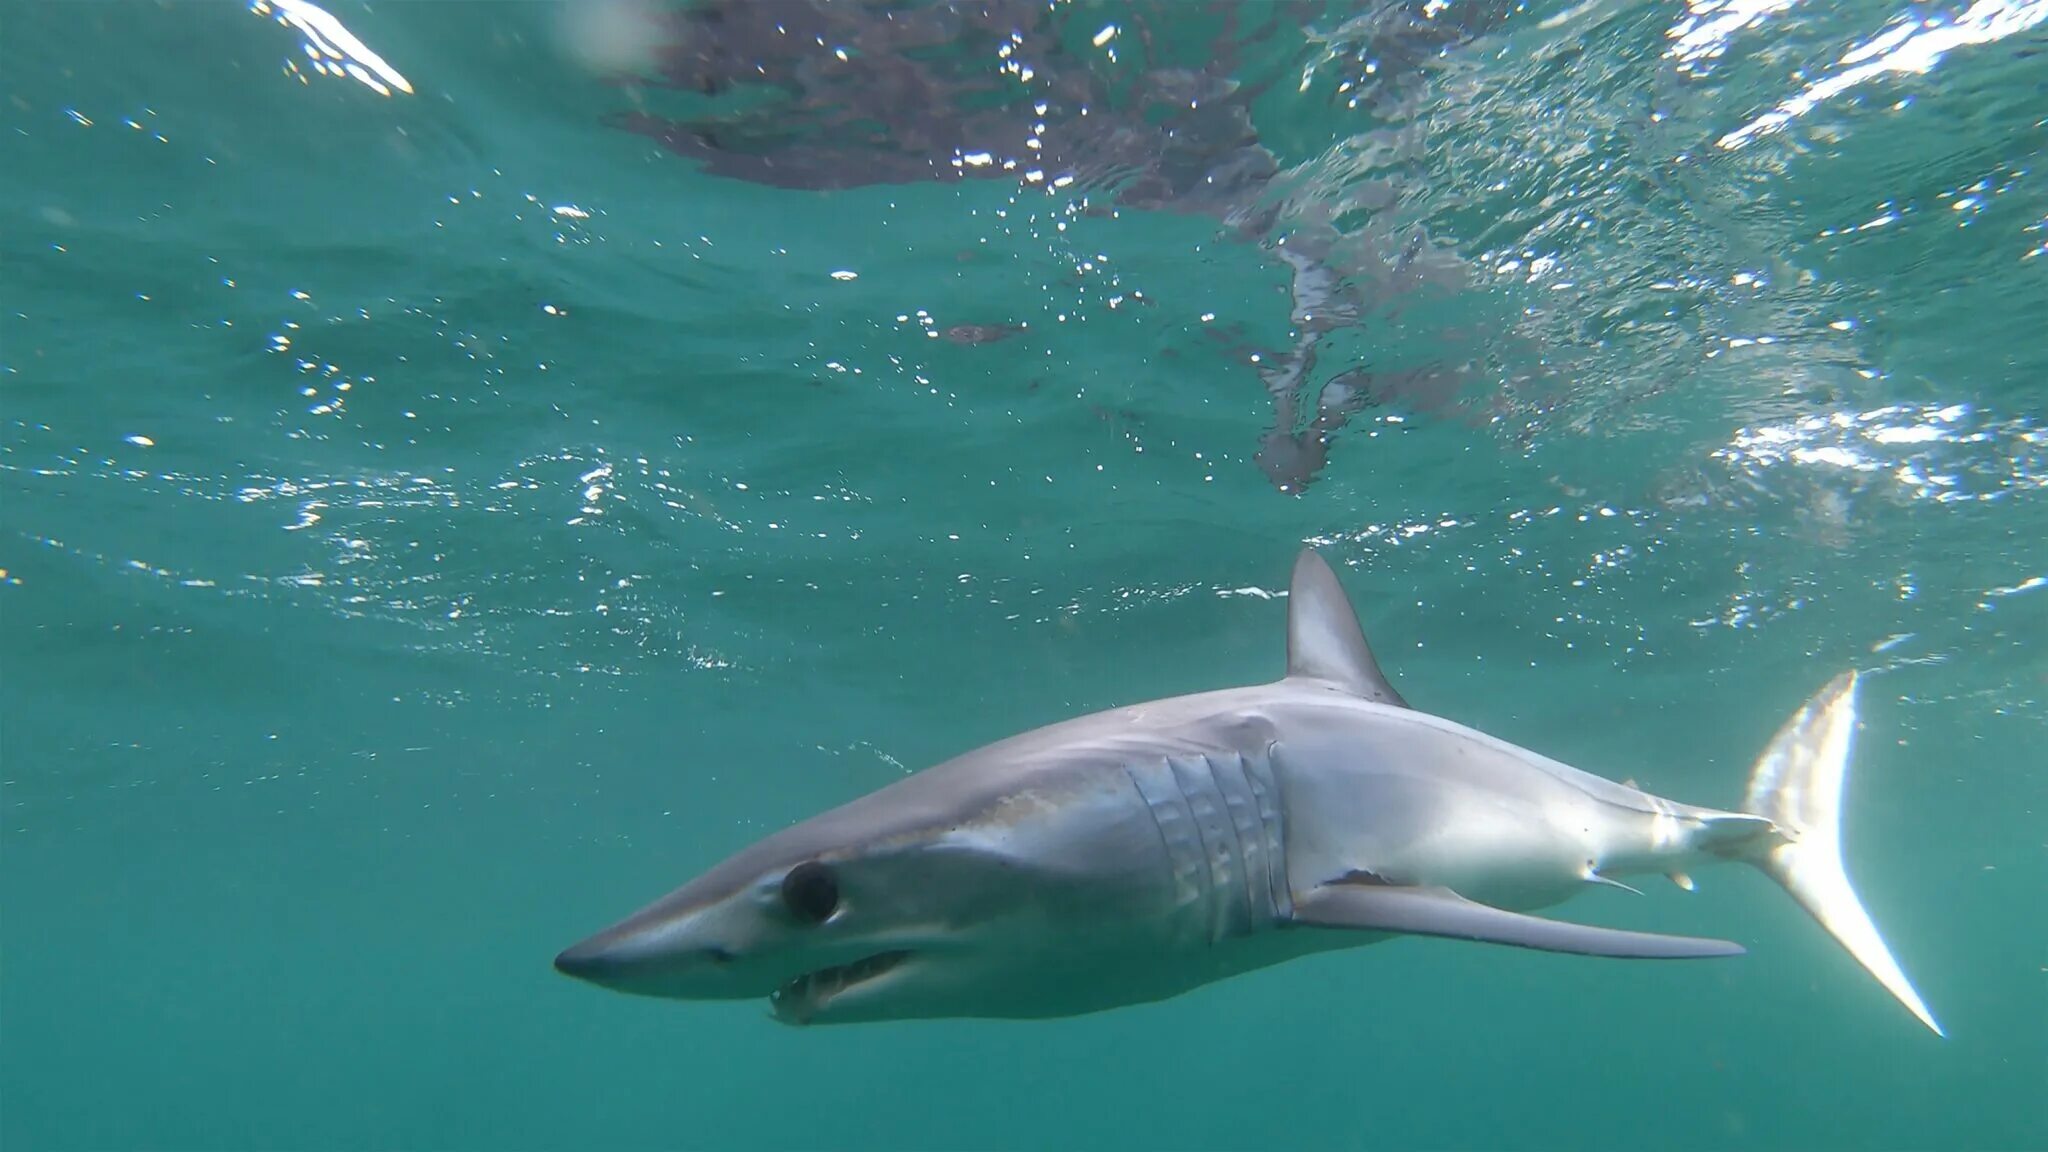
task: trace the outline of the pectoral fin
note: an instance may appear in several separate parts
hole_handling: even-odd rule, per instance
[[[1559,921],[1502,910],[1465,899],[1448,889],[1435,887],[1401,887],[1336,883],[1323,885],[1295,903],[1294,920],[1297,924],[1456,938],[1549,951],[1624,958],[1690,958],[1735,955],[1746,949],[1728,941],[1625,931]]]

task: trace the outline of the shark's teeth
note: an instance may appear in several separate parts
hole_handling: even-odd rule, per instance
[[[787,1023],[806,1024],[836,996],[848,988],[892,969],[910,954],[902,950],[875,954],[845,965],[824,968],[794,978],[771,993],[769,999],[775,1017]]]

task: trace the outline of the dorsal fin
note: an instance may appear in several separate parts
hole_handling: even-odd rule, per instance
[[[1377,665],[1346,594],[1328,563],[1312,549],[1304,548],[1297,558],[1290,585],[1288,616],[1288,676],[1325,680],[1371,701],[1402,707],[1408,706]]]

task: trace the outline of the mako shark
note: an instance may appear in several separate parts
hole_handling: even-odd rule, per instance
[[[815,1024],[949,1017],[1050,1019],[1152,1002],[1306,954],[1411,936],[1443,937],[1594,956],[1658,959],[1727,956],[1745,951],[1734,942],[1613,929],[1531,915],[1593,885],[1621,885],[1630,874],[1664,874],[1689,890],[1693,871],[1722,861],[1754,865],[1780,884],[1897,1000],[1937,1035],[1941,1030],[1882,940],[1844,873],[1838,819],[1855,718],[1856,674],[1838,675],[1786,722],[1755,763],[1741,812],[1690,806],[1607,780],[1407,705],[1379,668],[1334,571],[1311,549],[1296,559],[1288,600],[1287,675],[1272,683],[1163,699],[1071,719],[984,746],[764,838],[636,914],[559,954],[559,971],[621,992],[691,1001],[766,997],[781,1022]]]

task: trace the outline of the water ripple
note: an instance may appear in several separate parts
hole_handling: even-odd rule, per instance
[[[1924,15],[1914,11],[1896,17],[1875,36],[1848,49],[1837,62],[1835,70],[1717,141],[1720,148],[1735,150],[1778,130],[1825,102],[1886,74],[1922,74],[1931,71],[1945,55],[1959,48],[1994,42],[2026,31],[2048,20],[2048,0],[1978,0],[1959,15]]]
[[[2048,426],[2022,417],[2001,417],[1968,404],[1943,405],[1890,405],[1875,409],[1811,414],[1788,422],[1743,428],[1711,456],[1739,473],[1760,481],[1773,471],[1796,467],[1828,470],[1887,485],[1902,499],[1946,502],[1999,500],[2024,492],[2048,489]]]

